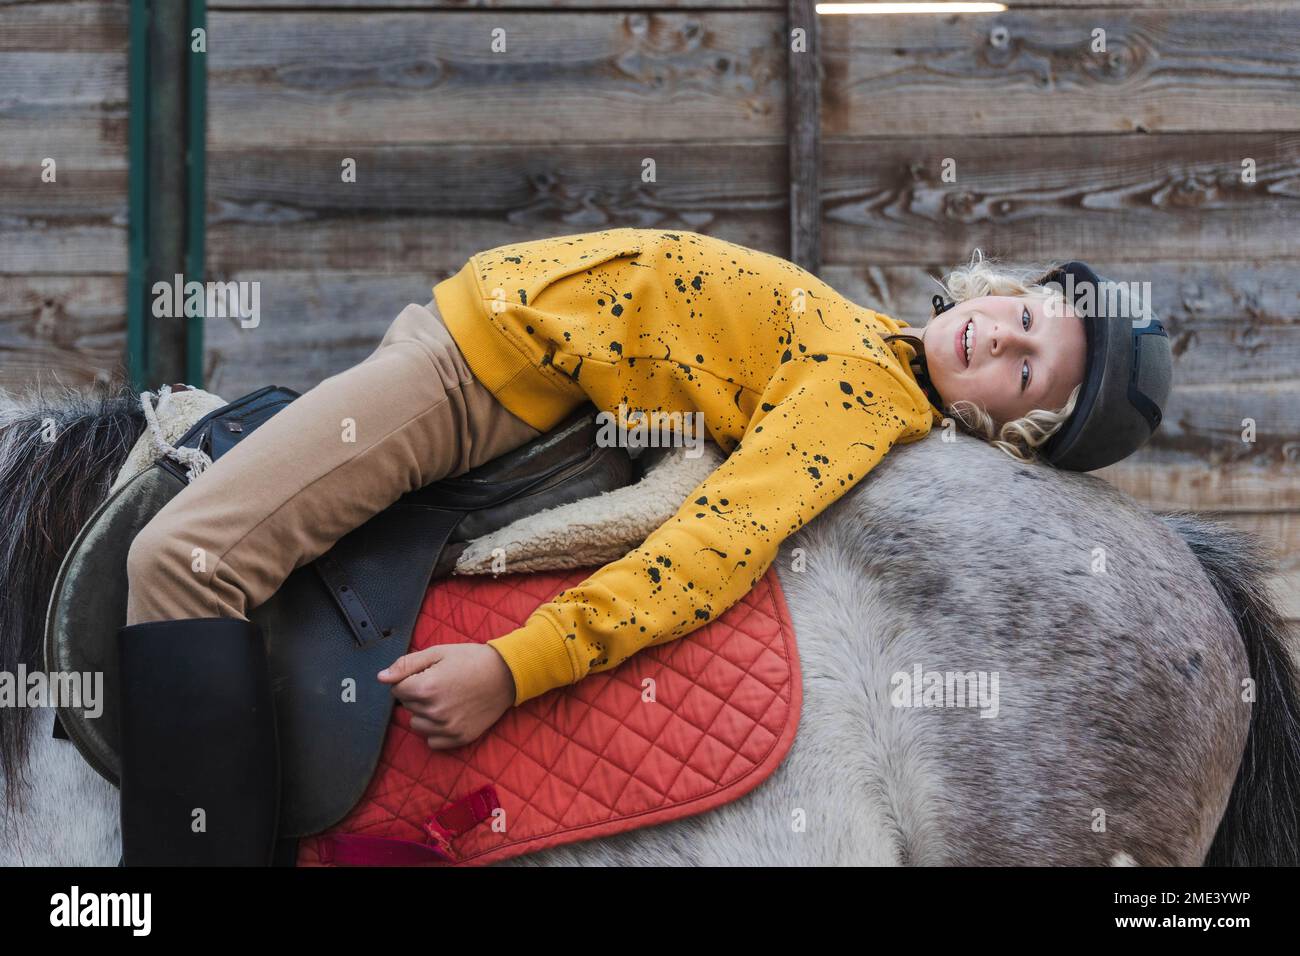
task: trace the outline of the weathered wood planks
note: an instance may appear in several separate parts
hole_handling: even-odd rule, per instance
[[[999,134],[1109,132],[1259,131],[1300,126],[1300,64],[1294,55],[1296,35],[1300,35],[1300,6],[1251,9],[1247,15],[1237,4],[1212,9],[1181,2],[1172,7],[1136,10],[1095,8],[1013,10],[996,16],[834,16],[822,18],[825,72],[824,136],[962,136]],[[1094,51],[1094,30],[1104,30],[1105,51]]]
[[[783,14],[776,12],[657,12],[547,13],[499,11],[307,15],[303,14],[213,12],[210,18],[210,149],[347,144],[349,148],[398,143],[569,143],[665,142],[758,137],[784,142],[786,51]],[[502,30],[507,52],[493,52],[494,30]]]
[[[20,390],[34,384],[85,385],[95,381],[124,378],[125,335],[125,282],[120,275],[42,275],[20,276],[0,275],[0,389]]]
[[[0,389],[20,389],[36,383],[80,386],[121,372],[125,348],[127,53],[128,0],[0,3],[0,229]],[[42,182],[43,162],[55,161],[56,182]]]
[[[1295,592],[1300,481],[1300,269],[1300,94],[1300,4],[1262,0],[1011,0],[1012,12],[984,17],[820,17],[822,276],[852,299],[915,323],[925,318],[932,274],[968,257],[973,247],[1013,257],[1087,257],[1106,275],[1151,281],[1156,308],[1172,330],[1177,385],[1165,426],[1151,448],[1102,474],[1154,508],[1212,511],[1271,540],[1285,559],[1275,587]],[[789,255],[787,0],[627,0],[616,7],[591,0],[212,0],[209,22],[210,76],[208,272],[212,278],[260,280],[264,324],[255,331],[218,319],[208,321],[207,382],[227,398],[274,380],[302,389],[366,356],[403,304],[428,301],[430,286],[476,250],[511,241],[621,225],[686,227]],[[0,386],[42,378],[85,383],[119,359],[125,262],[126,0],[0,4],[0,363]],[[60,159],[59,189],[39,188],[39,162],[47,155]],[[1108,53],[1087,49],[1094,28],[1106,29]],[[342,158],[357,160],[357,182],[341,182]],[[492,29],[504,28],[509,53],[491,51]],[[1256,442],[1241,441],[1242,418],[1256,420]],[[943,159],[956,160],[957,182],[940,180]],[[1256,183],[1242,182],[1242,159],[1256,161]],[[645,158],[656,161],[655,182],[641,179]]]
[[[1105,258],[1123,247],[1125,259],[1144,260],[1246,258],[1294,259],[1300,252],[1300,235],[1293,226],[1300,214],[1300,132],[1237,135],[1011,136],[947,139],[943,138],[836,140],[824,143],[824,244],[826,261],[886,264],[959,260],[977,246],[992,254],[1037,257]],[[943,182],[944,158],[955,159],[956,182]],[[1244,159],[1255,160],[1255,183],[1242,181]]]
[[[289,10],[305,8],[363,12],[367,10],[419,10],[444,12],[524,9],[560,12],[568,10],[603,11],[612,6],[630,9],[687,9],[700,7],[721,9],[766,10],[784,10],[784,0],[616,0],[489,0],[215,0],[209,6],[214,9],[278,9]]]

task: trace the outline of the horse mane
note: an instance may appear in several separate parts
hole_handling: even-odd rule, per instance
[[[43,669],[43,640],[47,607],[61,563],[83,525],[107,495],[112,482],[145,425],[137,396],[120,382],[86,389],[63,386],[38,388],[19,395],[0,393],[0,579],[5,585],[5,599],[0,602],[0,671]],[[0,777],[7,810],[16,808],[28,782],[25,777],[27,742],[34,715],[30,707],[0,708]]]

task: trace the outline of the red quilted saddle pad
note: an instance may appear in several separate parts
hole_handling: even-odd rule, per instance
[[[401,853],[350,859],[337,847],[351,842],[409,847],[438,846],[438,865],[491,863],[544,848],[670,821],[718,807],[755,788],[779,766],[794,740],[801,704],[801,681],[793,629],[775,573],[771,569],[747,596],[714,622],[678,640],[642,651],[618,667],[513,707],[479,740],[458,749],[433,751],[409,727],[409,712],[395,707],[377,770],[361,801],[334,829],[300,842],[298,864],[426,862]],[[518,626],[537,606],[589,576],[586,570],[557,574],[506,575],[495,579],[450,578],[430,586],[412,639],[413,650],[446,643],[485,642]],[[429,824],[439,819],[452,830]]]

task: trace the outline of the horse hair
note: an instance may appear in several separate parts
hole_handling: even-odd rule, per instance
[[[1245,645],[1256,695],[1245,753],[1225,812],[1205,863],[1211,866],[1300,866],[1300,768],[1300,703],[1295,662],[1288,652],[1286,626],[1269,594],[1267,579],[1274,562],[1250,535],[1187,513],[1163,518],[1191,548],[1234,618]]]
[[[0,392],[0,575],[7,592],[0,606],[0,671],[14,672],[21,664],[31,671],[44,667],[42,648],[47,607],[61,563],[82,526],[106,497],[113,481],[145,425],[137,396],[125,385],[110,382],[87,389],[62,386],[33,389],[19,396]],[[15,808],[26,785],[24,756],[33,715],[31,707],[0,708],[0,779],[4,780],[5,808]]]

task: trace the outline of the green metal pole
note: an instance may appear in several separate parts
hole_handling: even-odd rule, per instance
[[[189,0],[189,24],[191,40],[188,75],[188,189],[186,269],[188,279],[204,282],[206,210],[206,82],[207,78],[206,27],[206,0]],[[204,316],[190,317],[187,323],[185,365],[187,382],[200,388],[203,384]],[[193,47],[194,30],[204,30],[204,52],[196,52]]]
[[[147,307],[148,299],[144,285],[148,271],[148,188],[149,72],[149,0],[131,0],[129,26],[128,230],[127,319],[127,361],[129,378],[133,388],[138,391],[147,387],[152,378],[148,351]]]
[[[174,6],[179,0],[130,0],[128,234],[127,363],[131,384],[138,390],[180,380],[201,387],[203,376],[203,316],[154,318],[152,283],[172,281],[175,273],[182,272],[184,280],[203,282],[205,245],[206,135],[206,52],[194,52],[193,30],[206,28],[206,0],[185,0],[184,6]]]

